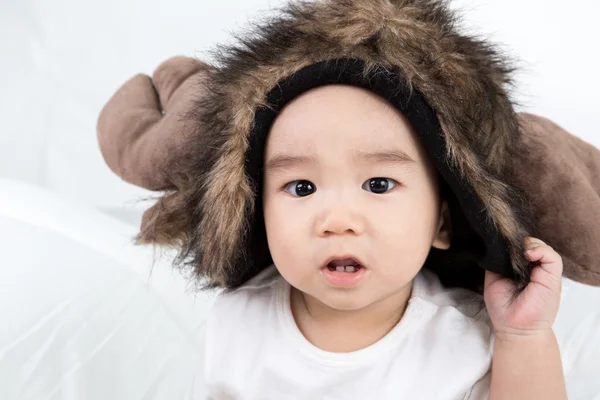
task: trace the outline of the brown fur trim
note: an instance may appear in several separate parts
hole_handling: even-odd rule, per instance
[[[266,104],[266,95],[279,81],[309,64],[333,58],[356,58],[367,62],[366,75],[374,66],[397,67],[403,72],[412,87],[422,93],[429,104],[435,109],[446,139],[450,164],[471,182],[494,224],[508,241],[512,265],[521,289],[529,280],[528,262],[523,256],[523,238],[530,229],[525,200],[518,190],[506,183],[510,173],[507,161],[516,151],[519,134],[517,118],[507,92],[511,82],[512,66],[496,48],[487,42],[459,33],[456,17],[442,0],[330,0],[326,1],[295,1],[286,6],[279,15],[266,20],[239,38],[236,45],[217,47],[214,77],[207,83],[207,95],[199,101],[196,113],[190,115],[202,129],[184,143],[176,170],[182,175],[177,178],[179,192],[165,196],[165,207],[141,235],[142,241],[178,244],[198,275],[218,285],[232,287],[242,282],[237,278],[250,258],[249,250],[244,245],[254,207],[254,189],[245,173],[245,156],[255,111]]]

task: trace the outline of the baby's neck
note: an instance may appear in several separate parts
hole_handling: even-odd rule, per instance
[[[359,310],[345,311],[337,310],[329,307],[313,297],[291,287],[291,307],[297,326],[307,340],[320,349],[331,352],[352,352],[366,347],[373,344],[385,336],[400,321],[403,316],[411,294],[412,283],[400,291],[378,302]]]

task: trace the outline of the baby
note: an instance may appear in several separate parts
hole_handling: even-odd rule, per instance
[[[264,183],[262,194],[266,232],[273,264],[241,287],[220,294],[206,323],[200,365],[194,385],[194,399],[400,399],[566,399],[566,395],[557,343],[551,327],[559,305],[562,265],[560,256],[540,240],[532,239],[526,243],[529,259],[542,261],[532,274],[532,281],[513,303],[508,304],[512,283],[487,270],[483,303],[479,294],[462,288],[445,288],[434,273],[422,268],[431,247],[449,249],[452,229],[436,172],[410,124],[404,116],[382,98],[365,89],[346,85],[326,85],[306,92],[287,105],[271,126],[264,155]]]
[[[533,216],[524,199],[536,199],[527,183],[516,185],[510,161],[521,156],[521,130],[507,90],[513,68],[491,44],[460,33],[445,2],[434,0],[327,0],[290,2],[281,16],[268,21],[235,45],[220,51],[215,68],[205,68],[204,82],[175,97],[183,102],[196,99],[195,109],[186,116],[156,111],[152,117],[166,123],[175,119],[192,123],[196,130],[177,139],[182,143],[153,147],[145,162],[163,153],[172,155],[171,164],[162,169],[169,189],[145,218],[138,242],[177,246],[181,250],[179,259],[200,283],[227,289],[219,295],[203,327],[200,358],[193,389],[195,399],[566,399],[566,391],[557,341],[552,329],[560,298],[563,260],[548,244],[530,237]],[[171,108],[167,100],[180,82],[165,78],[167,90],[159,91],[161,108]],[[154,91],[146,101],[158,103]]]

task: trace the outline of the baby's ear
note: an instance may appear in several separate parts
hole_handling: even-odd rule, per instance
[[[439,221],[436,236],[432,245],[437,248],[442,250],[446,250],[450,248],[451,241],[452,235],[452,230],[451,219],[448,204],[446,200],[443,200],[439,217]]]

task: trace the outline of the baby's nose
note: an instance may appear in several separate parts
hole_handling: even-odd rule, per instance
[[[324,236],[347,234],[359,235],[363,233],[364,227],[364,217],[360,211],[349,203],[337,203],[326,207],[317,220],[315,226],[317,235]]]

